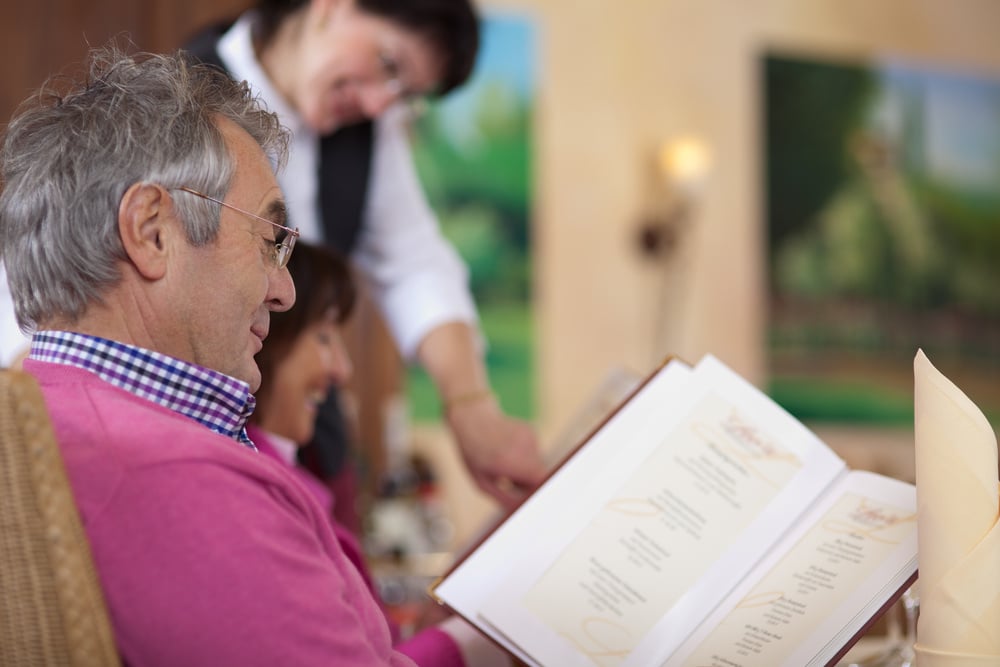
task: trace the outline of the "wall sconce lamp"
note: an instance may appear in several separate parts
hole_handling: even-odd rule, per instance
[[[647,206],[639,226],[638,237],[639,246],[643,254],[650,257],[658,257],[673,251],[691,218],[693,206],[699,195],[710,167],[710,153],[705,143],[699,137],[685,136],[664,142],[657,152],[651,174]]]

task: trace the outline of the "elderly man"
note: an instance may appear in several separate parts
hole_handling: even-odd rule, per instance
[[[88,83],[64,95],[43,94],[9,124],[1,155],[0,236],[19,323],[36,330],[24,368],[41,384],[91,545],[123,659],[129,665],[407,665],[411,659],[395,650],[382,611],[341,549],[318,505],[286,469],[256,452],[244,429],[261,377],[254,358],[268,332],[269,312],[289,309],[296,295],[285,265],[298,233],[287,224],[282,196],[272,166],[285,158],[286,134],[274,115],[262,110],[245,88],[212,69],[189,65],[181,56],[127,56],[107,49],[94,53]],[[432,663],[463,665],[459,644],[449,640]]]

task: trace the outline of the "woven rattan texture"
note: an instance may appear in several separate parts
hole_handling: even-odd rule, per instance
[[[108,617],[88,546],[41,394],[33,377],[17,371],[0,371],[0,666],[30,667],[43,665],[102,666],[119,664]]]

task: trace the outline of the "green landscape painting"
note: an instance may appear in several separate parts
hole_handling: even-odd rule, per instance
[[[487,13],[482,23],[481,47],[472,79],[461,89],[425,109],[415,122],[414,155],[418,172],[444,232],[468,264],[472,289],[478,304],[483,331],[488,342],[486,356],[492,384],[506,412],[529,420],[534,414],[533,333],[531,287],[530,220],[532,196],[532,127],[536,66],[534,22],[527,16]],[[417,421],[439,419],[441,406],[424,371],[413,367],[408,373],[407,392],[412,417]]]
[[[771,53],[762,58],[763,167],[769,274],[769,372],[771,394],[799,419],[912,427],[913,384],[912,361],[918,347],[981,407],[995,425],[1000,414],[1000,80],[986,75],[896,62],[842,62]]]

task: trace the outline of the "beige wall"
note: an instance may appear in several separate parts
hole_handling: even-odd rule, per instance
[[[537,124],[535,244],[539,390],[543,434],[564,423],[611,366],[624,365],[645,372],[670,351],[693,361],[710,351],[758,383],[764,379],[761,203],[759,194],[757,56],[769,46],[842,56],[889,56],[929,64],[1000,74],[1000,2],[987,0],[626,0],[483,0],[491,10],[524,12],[537,17],[541,63]],[[648,262],[636,252],[635,231],[648,194],[647,160],[660,142],[682,134],[698,134],[712,150],[713,162],[690,231],[674,254],[659,261]]]

